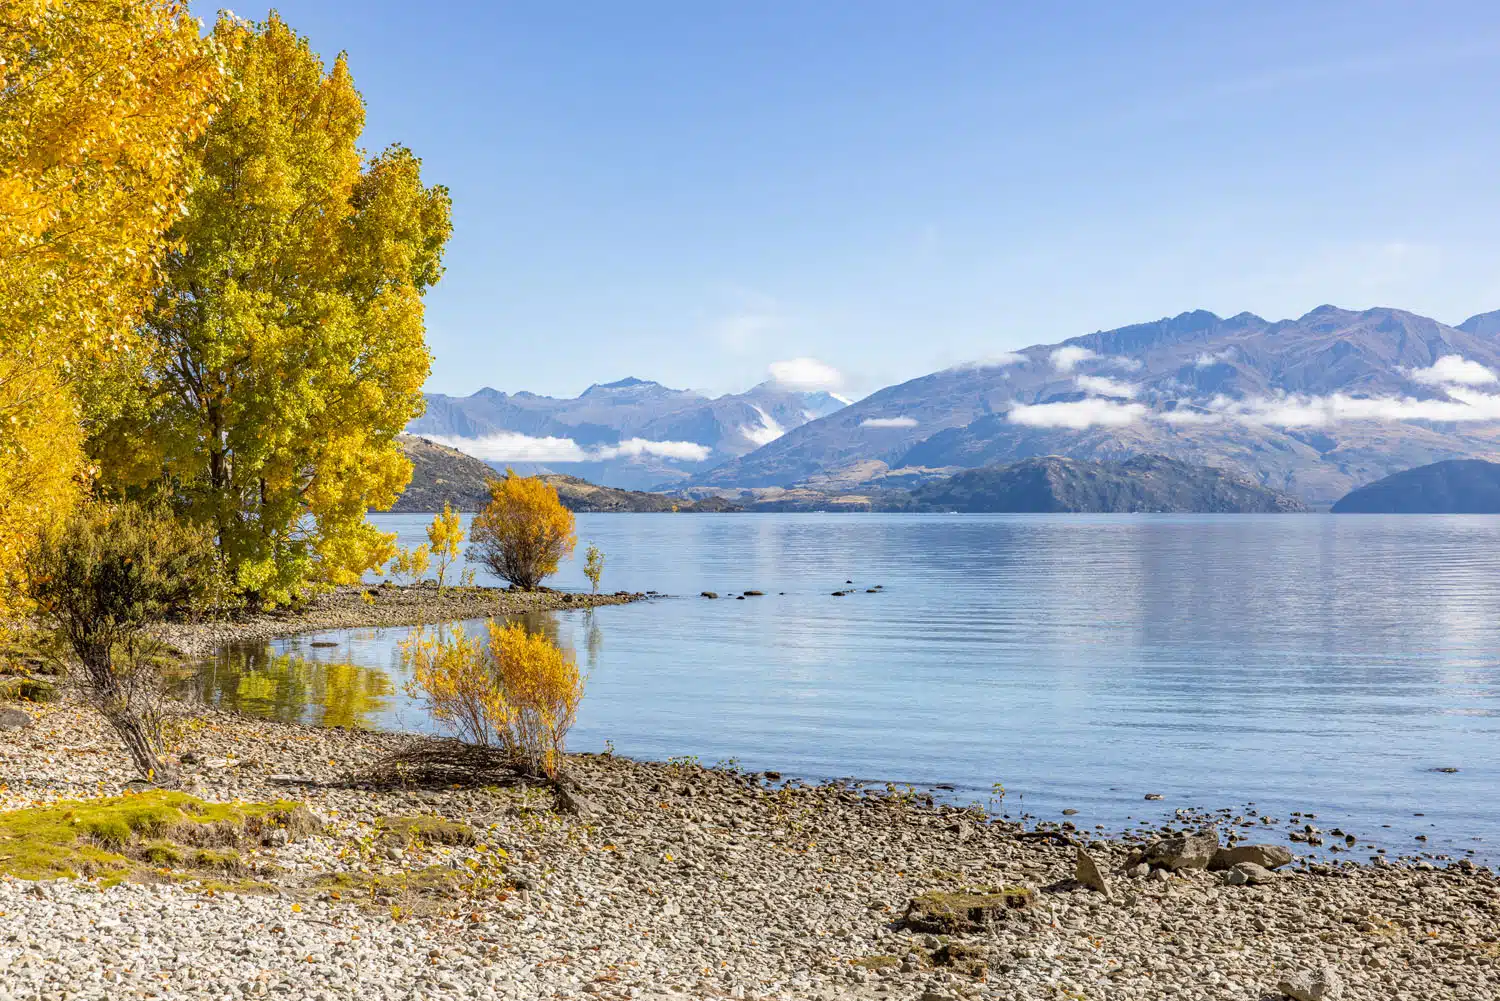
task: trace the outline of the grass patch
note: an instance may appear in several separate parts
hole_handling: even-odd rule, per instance
[[[889,955],[872,955],[851,960],[851,965],[872,971],[899,967],[902,963],[897,957]]]
[[[129,879],[160,878],[153,870],[182,869],[181,878],[192,878],[197,872],[238,872],[242,868],[236,846],[257,843],[275,829],[286,829],[292,838],[318,829],[317,820],[300,804],[285,802],[246,804],[211,803],[184,793],[154,789],[142,794],[56,804],[0,813],[0,873],[31,880],[70,877],[98,878],[110,884]]]
[[[391,816],[378,818],[375,823],[377,840],[402,845],[417,842],[455,846],[472,846],[477,840],[475,831],[469,824],[452,821],[440,817],[428,816]]]
[[[462,875],[450,867],[431,866],[426,868],[385,875],[356,872],[342,872],[323,875],[314,882],[314,889],[326,892],[331,898],[383,910],[389,908],[408,914],[419,915],[448,910],[461,895]]]

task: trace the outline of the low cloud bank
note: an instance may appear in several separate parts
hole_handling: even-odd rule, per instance
[[[570,438],[554,437],[536,437],[514,432],[501,432],[496,434],[475,438],[451,436],[426,436],[434,441],[488,462],[570,463],[650,456],[657,458],[696,462],[707,460],[712,451],[707,447],[691,441],[655,441],[639,438],[628,439],[615,445],[585,447]]]
[[[911,417],[903,416],[884,418],[868,418],[860,422],[860,427],[877,428],[910,428],[918,425],[918,421]]]
[[[843,376],[839,370],[817,359],[809,357],[801,357],[771,363],[768,368],[772,380],[785,387],[803,391],[832,390],[842,386]]]
[[[1125,404],[1116,401],[1138,395],[1135,387],[1103,377],[1079,375],[1074,383],[1091,396],[1081,401],[1013,406],[1006,419],[1024,426],[1081,429],[1098,426],[1121,426],[1145,420],[1180,426],[1227,422],[1283,428],[1316,428],[1352,422],[1404,422],[1463,423],[1500,421],[1500,395],[1473,388],[1500,382],[1500,376],[1480,363],[1455,355],[1441,357],[1431,367],[1409,370],[1405,374],[1414,382],[1439,388],[1444,398],[1424,399],[1408,396],[1355,397],[1341,392],[1327,395],[1286,394],[1238,399],[1220,395],[1208,400],[1175,400],[1175,408],[1154,409],[1138,403]],[[1074,353],[1063,360],[1074,365],[1081,357]],[[1204,355],[1202,359],[1216,360],[1216,356]]]

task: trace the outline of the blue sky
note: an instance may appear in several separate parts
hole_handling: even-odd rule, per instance
[[[715,393],[747,389],[780,360],[820,359],[852,397],[965,360],[1197,308],[1293,317],[1319,304],[1401,306],[1451,323],[1500,306],[1500,7],[1483,3],[1198,3],[718,2],[477,3],[398,0],[281,0],[276,7],[327,59],[345,49],[368,106],[367,147],[403,142],[423,157],[426,178],[452,189],[456,213],[445,278],[427,299],[433,391],[466,394],[483,386],[566,395],[628,374]],[[265,7],[237,6],[239,15],[263,18]]]

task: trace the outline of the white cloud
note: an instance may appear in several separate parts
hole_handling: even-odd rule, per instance
[[[815,358],[801,357],[792,359],[774,362],[769,367],[769,373],[774,381],[786,387],[807,391],[836,389],[843,383],[843,376],[838,370]]]
[[[1137,395],[1137,387],[1106,377],[1080,375],[1075,378],[1075,384],[1083,391],[1095,396],[1122,398],[1132,398]]]
[[[1467,386],[1482,385],[1496,382],[1498,378],[1494,372],[1478,362],[1470,360],[1456,354],[1440,357],[1430,368],[1409,370],[1408,374],[1413,381],[1428,385],[1451,386]]]
[[[1089,349],[1072,345],[1059,348],[1053,351],[1050,356],[1050,360],[1054,369],[1059,372],[1070,372],[1081,362],[1097,357],[1096,353]]]
[[[1083,429],[1095,426],[1123,426],[1137,422],[1146,416],[1147,408],[1141,403],[1123,403],[1101,398],[1090,398],[1085,400],[1031,405],[1017,405],[1008,412],[1009,422],[1032,427]]]
[[[1026,356],[1012,352],[1001,352],[958,364],[951,367],[947,371],[964,371],[1006,367],[1027,361]]]
[[[1143,363],[1137,359],[1125,356],[1105,356],[1102,360],[1104,364],[1118,368],[1123,370],[1132,372],[1140,370],[1143,366]]]
[[[1379,421],[1468,422],[1500,420],[1500,397],[1450,385],[1447,400],[1421,400],[1408,397],[1353,397],[1338,393],[1323,397],[1290,396],[1231,401],[1218,398],[1208,406],[1244,423],[1283,427],[1318,427],[1353,421]]]
[[[740,429],[744,437],[758,446],[762,446],[771,442],[782,436],[786,432],[779,424],[759,406],[754,407],[761,420],[760,426],[753,428],[746,426]],[[813,419],[813,415],[807,413],[807,419]]]
[[[1222,422],[1226,418],[1222,414],[1206,412],[1202,410],[1178,406],[1173,410],[1155,411],[1150,415],[1152,419],[1171,425],[1202,425]]]
[[[654,441],[638,438],[632,438],[621,442],[618,446],[602,446],[592,451],[591,457],[598,459],[608,459],[622,456],[629,457],[638,457],[644,455],[687,461],[705,461],[712,451],[709,447],[690,441]]]
[[[868,418],[860,422],[860,427],[879,428],[909,428],[917,426],[919,422],[914,418],[907,416],[899,416],[887,418]]]
[[[1206,368],[1222,362],[1228,362],[1233,356],[1233,349],[1225,349],[1214,353],[1202,352],[1197,356],[1194,363],[1196,368]]]
[[[476,438],[449,436],[428,436],[431,440],[489,462],[569,463],[604,460],[622,457],[652,456],[685,461],[705,461],[712,451],[707,447],[690,441],[653,441],[634,437],[612,446],[600,446],[586,449],[572,439],[557,437],[536,437],[514,432],[500,432],[495,434]]]

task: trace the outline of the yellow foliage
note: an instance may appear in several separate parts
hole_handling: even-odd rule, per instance
[[[401,547],[397,549],[394,557],[391,561],[390,572],[397,583],[402,583],[403,579],[409,579],[414,583],[422,580],[429,566],[430,553],[429,544],[423,544],[416,547]]]
[[[231,576],[250,599],[281,604],[317,583],[353,583],[394,555],[393,537],[368,524],[366,510],[389,508],[411,476],[394,438],[423,408],[421,389],[429,370],[422,296],[441,274],[441,252],[451,230],[447,190],[423,185],[419,159],[399,146],[367,159],[359,148],[365,108],[342,55],[327,68],[305,40],[274,15],[259,25],[222,15],[214,33],[227,56],[234,88],[191,154],[200,176],[171,235],[179,248],[166,256],[142,333],[152,353],[136,387],[145,403],[126,410],[94,439],[103,469],[122,487],[153,480],[168,486],[189,518],[213,526]]]
[[[403,657],[414,673],[407,689],[412,696],[423,700],[435,719],[454,728],[462,740],[486,746],[498,743],[530,771],[556,777],[565,749],[565,736],[573,724],[585,687],[575,659],[541,633],[530,633],[518,622],[503,626],[491,619],[487,647],[456,626],[446,633],[417,630],[402,644]]]
[[[444,511],[436,515],[427,529],[430,550],[436,561],[436,579],[440,593],[444,589],[446,582],[446,574],[452,563],[458,557],[465,534],[461,525],[460,515],[445,501]]]
[[[79,372],[126,354],[169,226],[181,214],[192,177],[184,147],[203,131],[223,84],[220,45],[202,37],[185,4],[156,0],[0,0],[0,382],[0,617],[14,607],[22,534],[54,522],[72,508],[90,471],[83,466],[78,402],[71,384]]]
[[[509,708],[499,688],[480,639],[468,637],[460,625],[445,631],[414,630],[401,646],[403,660],[412,669],[412,678],[407,687],[408,694],[423,700],[434,719],[453,728],[463,741],[489,747],[508,732]]]
[[[586,561],[584,569],[584,574],[590,582],[593,592],[598,593],[605,560],[603,552],[596,545],[591,543],[586,550]]]
[[[494,575],[524,590],[534,590],[544,578],[556,573],[561,560],[571,556],[576,545],[574,516],[560,501],[556,490],[537,477],[522,477],[507,469],[505,477],[489,481],[491,499],[485,509],[474,517],[471,527],[471,536],[474,543],[471,558],[477,557]]]

